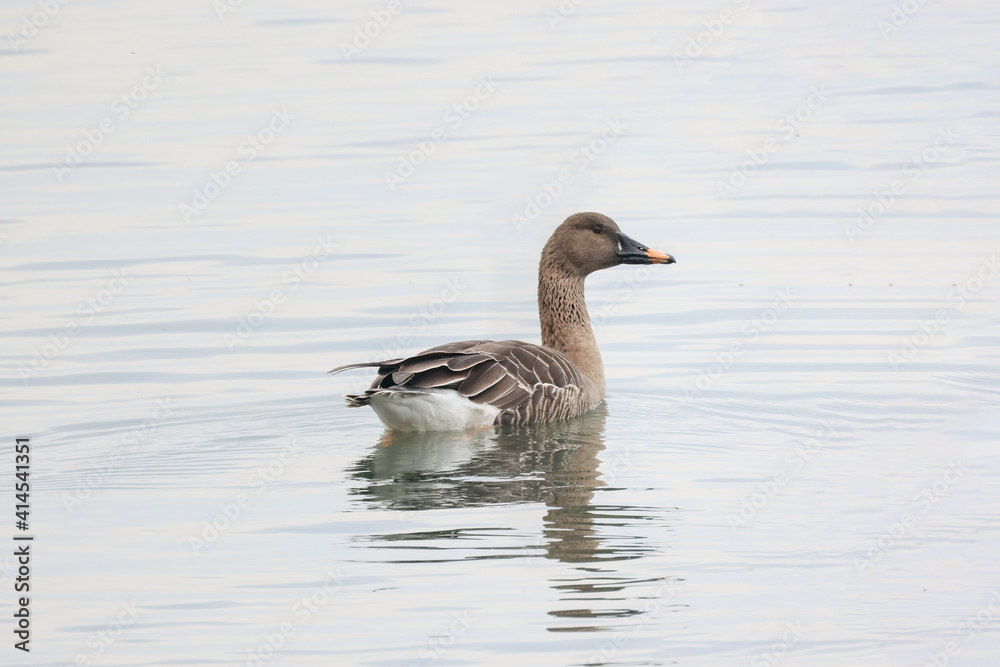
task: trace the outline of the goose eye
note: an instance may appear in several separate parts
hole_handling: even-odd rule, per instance
[[[595,225],[592,229],[592,231],[596,234],[601,234],[604,228],[600,225]]]

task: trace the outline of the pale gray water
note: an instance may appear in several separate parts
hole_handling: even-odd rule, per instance
[[[4,137],[0,161],[4,439],[32,437],[32,652],[12,649],[13,558],[0,550],[2,665],[864,665],[995,665],[1000,654],[1000,462],[994,452],[1000,429],[1000,294],[993,264],[1000,249],[997,11],[990,2],[959,2],[888,3],[581,3],[495,3],[384,4],[243,2],[218,17],[219,2],[73,2],[32,32],[40,4],[10,1],[2,9]],[[613,269],[590,278],[588,296],[610,381],[607,404],[573,422],[517,431],[386,437],[373,413],[343,408],[339,395],[363,386],[366,375],[325,377],[330,367],[472,337],[538,339],[533,284],[538,252],[554,225],[578,209],[609,213],[632,237],[677,256],[677,266]],[[374,13],[391,19],[359,54],[342,51]],[[1,507],[13,526],[12,453],[5,443]],[[385,178],[412,157],[419,165],[391,190]]]

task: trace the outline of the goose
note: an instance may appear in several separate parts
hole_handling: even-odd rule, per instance
[[[499,341],[477,340],[447,343],[405,358],[349,364],[332,369],[331,374],[353,369],[377,368],[377,376],[366,392],[344,396],[349,407],[370,406],[389,431],[450,431],[567,420],[593,409],[604,399],[606,389],[604,368],[584,298],[584,280],[590,273],[622,264],[673,264],[673,256],[651,249],[623,234],[613,219],[593,211],[573,214],[557,227],[542,250],[538,276],[538,301],[542,345],[512,340]]]

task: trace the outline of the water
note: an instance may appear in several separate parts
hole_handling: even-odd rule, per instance
[[[6,438],[32,437],[32,653],[3,646],[3,665],[510,665],[994,665],[998,654],[1000,466],[993,451],[999,433],[998,170],[996,12],[989,3],[928,2],[894,19],[892,3],[664,5],[650,2],[559,4],[403,5],[359,53],[342,49],[386,4],[134,3],[68,3],[28,40],[6,39],[2,180],[2,387]],[[610,382],[607,403],[577,421],[519,430],[389,437],[370,411],[344,409],[338,395],[364,387],[366,375],[326,377],[328,368],[472,337],[538,339],[533,283],[538,252],[554,225],[578,209],[606,212],[632,237],[678,257],[677,266],[613,269],[591,277],[587,291]],[[40,6],[19,1],[0,10],[0,26],[16,35]],[[0,615],[13,614],[13,556],[0,558]]]

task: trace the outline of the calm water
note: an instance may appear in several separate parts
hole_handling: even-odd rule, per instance
[[[15,651],[7,620],[0,663],[22,665],[865,665],[995,665],[1000,654],[1000,463],[994,452],[1000,432],[1000,230],[997,9],[988,2],[867,3],[743,2],[699,6],[648,2],[439,3],[77,2],[46,14],[32,1],[7,2],[0,10],[3,117],[0,321],[4,438],[32,437],[32,652]],[[369,375],[325,376],[328,368],[473,337],[538,339],[533,279],[540,247],[558,221],[578,209],[607,212],[632,236],[679,258],[676,267],[617,268],[591,277],[587,293],[610,380],[607,403],[568,424],[464,434],[387,435],[371,411],[344,409],[339,395],[363,387]],[[0,556],[0,616],[14,613],[13,556]],[[6,447],[4,510],[12,523],[11,448]]]

